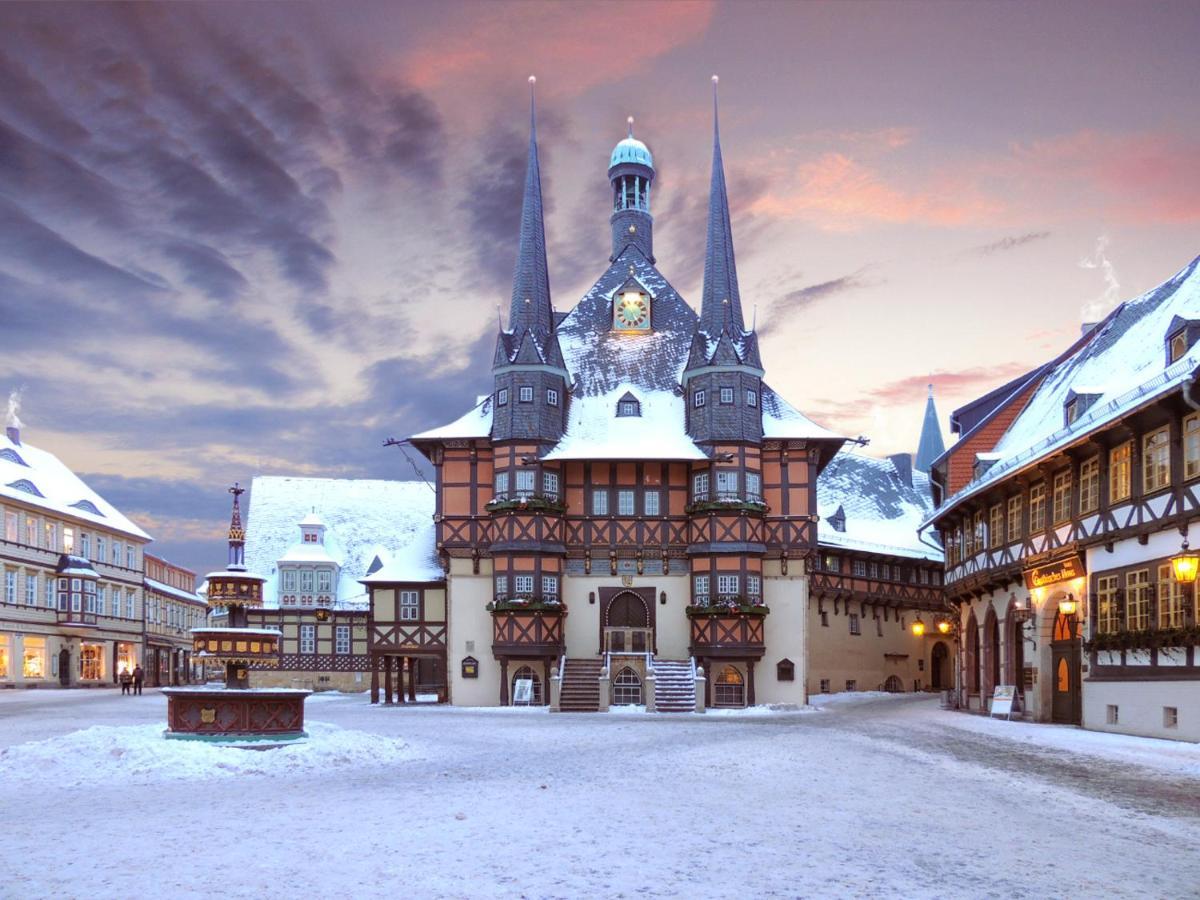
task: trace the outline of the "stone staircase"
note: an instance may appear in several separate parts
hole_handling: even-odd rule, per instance
[[[695,708],[695,684],[691,670],[690,662],[654,659],[655,689],[655,711],[664,713],[677,712],[693,712]]]
[[[598,712],[600,699],[599,679],[602,668],[601,659],[567,658],[562,677],[559,709],[563,712]]]

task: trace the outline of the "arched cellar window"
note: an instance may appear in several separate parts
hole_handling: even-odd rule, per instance
[[[717,676],[715,684],[714,706],[739,708],[745,705],[744,679],[739,670],[730,664],[724,668]]]
[[[891,675],[884,681],[884,691],[891,693],[899,693],[904,692],[904,688],[902,680],[897,675]]]
[[[520,666],[513,675],[511,688],[512,692],[509,696],[516,697],[516,683],[521,680],[528,680],[532,681],[532,695],[530,705],[543,705],[542,694],[542,683],[538,676],[530,666]]]
[[[618,673],[613,682],[613,705],[639,705],[643,704],[642,693],[642,684],[636,672],[628,667],[623,667]]]

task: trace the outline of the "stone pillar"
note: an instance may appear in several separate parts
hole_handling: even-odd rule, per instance
[[[706,711],[707,682],[703,666],[698,666],[696,671],[695,682],[695,712],[702,713]]]
[[[645,706],[648,713],[656,711],[656,677],[651,670],[647,674],[644,683]]]
[[[611,702],[611,689],[610,672],[608,668],[603,668],[598,679],[599,698],[598,711],[605,712],[609,710]]]
[[[558,668],[556,665],[551,671],[549,680],[550,710],[553,712],[559,712],[561,700],[561,676]]]

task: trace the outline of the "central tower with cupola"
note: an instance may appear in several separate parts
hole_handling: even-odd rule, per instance
[[[633,117],[628,118],[628,136],[617,143],[611,155],[608,176],[613,189],[613,212],[610,220],[612,232],[612,254],[609,261],[615,261],[629,244],[635,244],[650,262],[654,263],[652,239],[653,218],[650,211],[650,192],[654,178],[653,157],[648,147],[633,135]]]

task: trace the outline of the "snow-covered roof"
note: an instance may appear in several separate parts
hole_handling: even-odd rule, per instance
[[[765,383],[762,388],[762,397],[763,433],[765,438],[816,439],[835,439],[840,440],[844,438],[815,423],[792,406]]]
[[[0,499],[9,499],[35,506],[60,515],[95,524],[146,541],[151,540],[150,536],[88,486],[53,454],[23,442],[16,445],[4,432],[0,437]]]
[[[438,562],[434,550],[436,539],[436,527],[431,520],[415,535],[412,541],[395,553],[375,551],[371,555],[372,561],[378,554],[382,567],[359,580],[365,584],[395,582],[439,582],[445,580],[445,574]]]
[[[190,592],[144,576],[144,583],[145,587],[156,592],[168,595],[181,600],[194,603],[203,604],[204,602],[200,596],[195,592]]]
[[[300,540],[299,521],[314,508],[325,525],[325,552],[341,566],[337,586],[337,601],[342,604],[366,602],[365,592],[360,582],[381,548],[395,559],[427,557],[436,564],[432,518],[435,507],[435,494],[425,482],[266,476],[253,478],[247,519],[245,557],[247,568],[266,577],[263,602],[268,606],[278,605],[278,564]],[[301,543],[296,552],[321,546]]]
[[[930,531],[921,536],[918,529],[932,509],[928,475],[911,469],[911,486],[891,460],[870,457],[855,447],[838,451],[817,479],[818,525],[818,540],[821,545],[942,562],[943,550]],[[844,516],[844,530],[835,529],[835,516],[840,508]]]
[[[685,417],[684,398],[671,391],[645,391],[625,383],[600,396],[581,396],[571,401],[567,431],[563,438],[544,458],[551,460],[586,459],[646,459],[701,460],[708,458],[679,425]],[[628,393],[639,402],[640,416],[617,416],[618,401]]]
[[[490,435],[492,419],[492,399],[489,395],[478,398],[474,407],[457,419],[445,425],[431,429],[413,436],[411,440],[429,440],[475,438],[486,438]]]
[[[1173,364],[1166,363],[1166,335],[1174,319],[1200,320],[1200,256],[1171,279],[1152,290],[1119,306],[1079,347],[1047,371],[1035,392],[993,448],[998,461],[946,501],[939,513],[1025,467],[1106,426],[1185,384],[1200,364],[1200,345],[1195,346]],[[1065,425],[1064,407],[1070,396],[1092,395],[1095,399],[1073,423]]]

